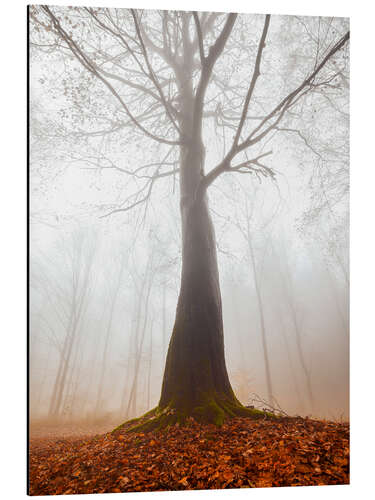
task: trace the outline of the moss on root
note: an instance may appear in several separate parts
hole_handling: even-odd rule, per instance
[[[146,413],[140,417],[134,418],[126,421],[121,424],[114,429],[113,428],[112,433],[116,432],[125,428],[126,427],[133,427],[135,426],[131,424],[136,424],[140,422],[142,422],[146,419],[152,418],[152,417],[155,413],[157,411],[158,407],[156,407]]]
[[[183,425],[187,423],[189,417],[200,423],[213,424],[217,426],[223,425],[224,421],[229,418],[240,417],[245,417],[254,419],[265,418],[278,418],[277,416],[269,412],[248,408],[235,399],[231,400],[225,397],[218,397],[213,396],[203,398],[201,405],[188,409],[180,409],[172,403],[164,408],[156,407],[140,417],[126,421],[111,432],[115,432],[126,428],[127,432],[145,432],[162,430],[167,428],[176,424]]]

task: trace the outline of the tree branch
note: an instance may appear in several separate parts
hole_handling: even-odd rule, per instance
[[[255,158],[246,161],[234,166],[229,167],[227,171],[237,171],[241,172],[245,167],[247,172],[252,169],[251,165],[255,165],[259,167],[264,170],[265,176],[269,176],[273,178],[275,174],[274,173],[272,169],[264,165],[259,162],[260,159],[269,155],[272,154],[272,151],[270,151],[261,154]]]
[[[257,54],[253,73],[251,81],[245,100],[240,120],[235,137],[233,142],[232,149],[234,151],[238,144],[244,124],[246,119],[249,106],[254,89],[258,78],[260,74],[260,64],[263,50],[265,46],[265,42],[269,26],[270,20],[270,15],[266,15],[264,25],[263,31],[259,42]]]
[[[149,73],[151,79],[157,89],[161,100],[165,108],[167,114],[172,123],[179,134],[181,133],[180,129],[171,113],[170,108],[173,108],[174,114],[176,111],[171,104],[166,101],[164,94],[159,83],[151,65],[148,57],[147,52],[140,30],[136,14],[134,9],[131,9],[131,13],[133,18],[137,34],[141,47],[142,51]]]
[[[350,37],[349,30],[333,47],[309,76],[293,91],[284,98],[269,114],[265,116],[261,122],[242,143],[231,148],[225,157],[218,165],[202,178],[197,194],[202,196],[210,184],[221,174],[232,169],[231,162],[236,155],[240,152],[255,144],[265,137],[271,130],[275,129],[284,116],[286,111],[292,107],[302,96],[310,90],[312,81],[322,69],[330,58],[339,50],[343,47]],[[276,120],[268,126],[265,130],[254,137],[255,134],[260,131],[265,124],[275,116],[277,116]],[[241,171],[238,166],[233,168],[237,171]],[[269,172],[269,176],[273,177],[274,175]],[[268,168],[262,165],[261,165],[262,168]],[[243,167],[245,164],[239,164]],[[249,164],[248,161],[243,163]]]
[[[197,87],[194,105],[193,120],[193,132],[196,137],[201,137],[202,123],[203,103],[206,90],[216,61],[222,52],[233,28],[237,15],[232,13],[228,15],[224,26],[219,36],[209,50],[208,56],[204,58],[204,62],[202,65],[201,76]]]
[[[253,138],[256,133],[272,118],[280,111],[283,115],[287,108],[291,107],[294,98],[298,96],[304,89],[310,85],[313,80],[334,54],[343,47],[350,37],[350,32],[348,31],[335,45],[323,59],[313,72],[293,91],[280,102],[262,121],[252,132],[244,142],[237,148],[241,151],[249,146],[254,144],[264,137],[263,133],[259,134],[257,137]],[[277,120],[275,124],[267,129],[267,134],[276,124],[281,120]]]
[[[205,56],[204,51],[203,40],[202,31],[199,19],[198,14],[195,10],[193,13],[193,17],[195,22],[197,33],[198,44],[200,56],[202,67],[205,61]]]
[[[101,216],[100,218],[105,218],[113,214],[122,212],[126,212],[133,208],[146,202],[150,199],[154,183],[158,179],[169,176],[174,175],[179,172],[179,169],[173,169],[169,171],[163,173],[159,173],[161,166],[166,164],[166,160],[173,150],[171,148],[164,157],[161,162],[142,166],[135,170],[132,174],[140,178],[146,178],[150,180],[133,196],[137,197],[143,192],[148,184],[148,190],[145,196],[141,199],[137,200],[123,208],[117,208],[106,214]],[[152,165],[158,165],[153,175],[149,176],[146,175],[142,176],[137,176],[136,173]],[[129,174],[131,171],[126,171],[118,167],[112,167]]]
[[[140,129],[145,135],[158,142],[175,146],[181,144],[181,141],[176,141],[156,136],[156,135],[150,132],[141,125],[130,111],[124,101],[115,89],[98,71],[95,66],[95,64],[80,48],[62,27],[59,21],[50,10],[48,6],[42,6],[42,8],[50,18],[54,26],[56,31],[68,44],[71,51],[77,59],[85,68],[99,79],[110,91],[120,103],[124,110],[136,127]]]

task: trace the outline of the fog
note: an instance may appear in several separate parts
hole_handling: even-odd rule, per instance
[[[118,422],[137,416],[158,405],[166,355],[175,317],[181,274],[181,235],[179,182],[177,173],[149,183],[153,164],[164,161],[168,170],[178,165],[178,152],[140,137],[133,126],[117,127],[124,118],[107,92],[64,48],[53,48],[49,33],[41,33],[31,23],[30,48],[30,361],[30,420]],[[304,415],[337,420],[349,418],[349,310],[348,201],[349,182],[347,56],[341,55],[332,70],[336,79],[306,95],[288,115],[284,127],[257,149],[257,155],[273,150],[263,161],[276,175],[227,173],[216,179],[208,194],[216,235],[224,325],[225,357],[230,380],[237,397],[243,404],[263,407],[268,402],[290,415]],[[261,116],[300,81],[348,26],[347,19],[273,16],[254,105],[249,114]],[[235,60],[229,53],[217,66],[217,75],[235,88],[246,88],[263,22],[263,16],[241,14],[233,36],[245,44]],[[206,148],[206,171],[210,171],[220,160],[234,129],[208,116],[203,131]],[[207,109],[212,100],[239,112],[234,96],[220,101],[218,86],[210,89],[206,97]],[[94,30],[86,43],[93,45],[101,36],[102,50],[112,51],[112,41]],[[83,13],[72,11],[78,23],[85,19]],[[164,127],[162,119],[153,123],[153,130]],[[126,174],[146,165],[138,176]],[[134,111],[143,103],[133,101]],[[116,211],[132,204],[130,211]],[[97,51],[98,65],[103,56]]]

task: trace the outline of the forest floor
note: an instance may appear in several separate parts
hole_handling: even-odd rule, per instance
[[[284,486],[349,484],[349,424],[301,418],[284,417],[277,419],[252,420],[247,418],[235,418],[227,421],[221,426],[198,424],[192,418],[187,426],[174,426],[162,431],[143,433],[126,433],[126,427],[113,433],[96,434],[110,430],[104,427],[64,429],[30,429],[29,494],[34,495],[173,490],[238,488]]]

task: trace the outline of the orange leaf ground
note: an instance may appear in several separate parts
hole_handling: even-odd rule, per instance
[[[228,421],[221,427],[199,424],[192,420],[186,427],[175,426],[167,430],[150,433],[128,433],[124,430],[93,437],[31,437],[30,442],[30,495],[172,490],[238,488],[253,487],[349,484],[349,425],[301,418],[281,418],[277,420],[252,420],[244,418],[236,418]]]

